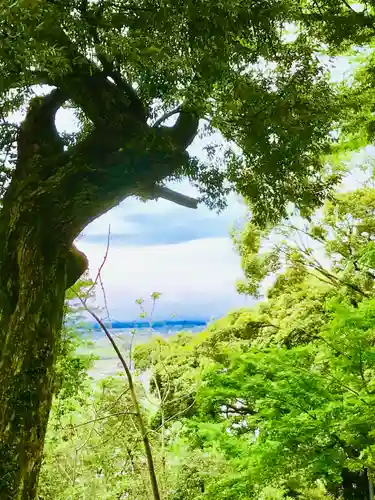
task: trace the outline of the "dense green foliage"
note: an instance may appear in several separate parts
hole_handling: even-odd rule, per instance
[[[349,499],[369,499],[373,487],[372,476],[375,466],[375,434],[374,421],[375,393],[375,301],[372,281],[375,232],[374,188],[366,187],[350,192],[338,194],[308,221],[299,220],[260,230],[251,221],[235,238],[236,247],[242,256],[245,279],[240,285],[241,293],[254,293],[265,288],[267,296],[252,308],[234,311],[199,334],[181,334],[167,339],[155,337],[150,343],[137,345],[133,357],[138,374],[137,390],[148,425],[162,497],[173,500],[214,499],[254,499],[273,500],[298,498],[308,500]],[[85,384],[73,394],[56,397],[48,434],[44,465],[41,476],[41,494],[43,499],[127,498],[150,499],[143,449],[133,417],[125,380],[120,376],[99,382],[94,390]],[[276,278],[265,286],[261,283],[272,270]],[[70,410],[61,415],[58,410],[62,402]]]
[[[341,155],[374,142],[374,62],[375,6],[373,0],[219,0],[138,0],[3,0],[0,7],[0,374],[0,497],[35,499],[53,393],[55,399],[42,475],[41,494],[55,498],[150,496],[142,477],[144,458],[137,434],[148,441],[142,429],[143,415],[137,410],[138,426],[116,380],[91,396],[85,372],[90,360],[74,353],[78,342],[67,329],[61,334],[65,293],[88,268],[87,258],[72,245],[86,225],[132,195],[144,199],[164,198],[193,209],[202,199],[211,207],[223,208],[229,191],[240,193],[249,204],[251,223],[234,241],[242,259],[245,278],[238,291],[265,299],[252,310],[235,312],[197,337],[181,336],[167,343],[160,339],[137,350],[134,357],[137,368],[150,374],[150,389],[144,396],[154,398],[154,412],[144,405],[163,497],[173,498],[274,498],[299,496],[308,498],[372,496],[372,336],[374,261],[374,193],[371,188],[334,197],[331,190],[342,174]],[[349,81],[334,85],[330,79],[328,58],[340,54],[361,64]],[[120,424],[116,434],[124,433],[117,457],[109,456],[113,417],[96,413],[99,406],[105,412],[112,404],[135,428]],[[199,189],[200,201],[168,190],[166,181],[187,179]],[[56,129],[56,114],[63,110],[76,118],[76,129],[65,133]],[[198,159],[189,152],[194,139],[208,135],[206,154]],[[53,481],[55,464],[65,463],[65,481]],[[288,214],[297,212],[307,221],[278,225]],[[92,465],[100,463],[96,486],[88,481]],[[139,379],[130,398],[134,407],[142,393]],[[327,199],[323,214],[311,215]],[[122,479],[123,463],[132,471]]]
[[[214,2],[202,1],[177,2],[173,0],[154,3],[147,0],[134,4],[115,0],[95,2],[76,0],[64,1],[2,1],[0,16],[5,39],[0,55],[2,74],[0,93],[2,116],[1,132],[4,154],[3,189],[10,169],[17,160],[13,146],[17,137],[17,126],[7,118],[8,113],[19,113],[35,94],[43,94],[52,86],[60,89],[53,111],[63,105],[75,111],[79,124],[79,131],[66,133],[60,138],[66,149],[58,163],[74,162],[75,168],[83,172],[82,159],[91,165],[96,161],[86,149],[87,141],[107,166],[108,177],[119,178],[119,162],[134,182],[129,194],[152,194],[151,186],[166,179],[188,178],[199,187],[205,200],[211,205],[223,206],[226,192],[235,189],[250,199],[259,219],[275,218],[283,214],[289,200],[307,210],[323,199],[327,189],[337,177],[321,170],[333,140],[327,132],[338,126],[341,98],[330,83],[327,69],[315,56],[317,42],[308,24],[301,23],[300,8],[308,16],[315,16],[315,5],[299,6],[299,1],[275,0],[265,2],[229,1]],[[173,163],[157,174],[149,167],[147,181],[127,167],[129,149],[137,156],[147,143],[151,149],[146,158],[155,163],[167,144],[156,144],[161,141],[169,142],[173,150],[180,145],[187,146],[198,132],[193,122],[180,120],[178,128],[165,130],[164,124],[156,130],[150,125],[182,105],[182,110],[202,119],[200,131],[206,135],[218,130],[226,140],[226,144],[210,143],[206,162],[193,158],[176,157]],[[296,39],[288,36],[294,22],[301,32]],[[54,145],[57,156],[61,155],[51,129],[47,137]],[[129,196],[128,181],[124,181],[123,197]],[[119,134],[116,142],[110,132]],[[98,206],[96,216],[105,208]]]

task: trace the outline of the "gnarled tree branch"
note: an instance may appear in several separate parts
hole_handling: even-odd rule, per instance
[[[31,158],[37,156],[44,160],[40,166],[44,172],[39,172],[43,178],[45,173],[46,163],[56,159],[57,156],[63,153],[63,143],[57,131],[55,123],[55,116],[58,109],[67,99],[67,95],[60,89],[54,89],[47,95],[34,98],[31,102],[25,119],[21,124],[18,135],[18,151],[17,174],[26,175],[30,174],[29,170],[32,168],[34,174],[36,167],[31,163]]]
[[[70,62],[70,72],[57,76],[51,76],[52,83],[63,90],[85,113],[95,125],[104,128],[113,128],[113,124],[120,125],[124,127],[134,127],[136,121],[145,122],[143,115],[141,116],[139,110],[144,107],[135,92],[129,85],[119,86],[109,80],[106,73],[82,54],[60,26],[51,26],[46,23],[37,31],[36,36],[40,41],[48,43],[58,48]]]
[[[146,197],[157,198],[161,197],[190,208],[196,208],[197,201],[159,186],[164,179],[170,176],[188,161],[186,149],[193,141],[198,131],[199,117],[192,105],[182,104],[176,124],[172,127],[150,127],[139,113],[139,98],[123,90],[121,81],[117,84],[109,80],[107,74],[80,53],[60,26],[43,26],[37,36],[48,42],[56,44],[71,62],[71,70],[53,79],[57,89],[50,96],[60,96],[59,106],[68,98],[79,106],[94,125],[93,130],[86,138],[60,155],[53,174],[42,178],[43,182],[33,193],[41,198],[51,200],[51,209],[55,211],[62,227],[68,228],[69,237],[74,239],[88,223],[115,206],[128,196],[144,192]],[[56,132],[50,123],[49,129]],[[54,115],[51,111],[50,122]]]
[[[146,122],[146,111],[141,100],[132,86],[122,76],[119,70],[115,69],[114,61],[105,52],[102,46],[98,30],[98,24],[102,15],[102,9],[97,10],[95,16],[87,16],[87,9],[85,9],[81,12],[89,27],[89,32],[94,42],[96,55],[102,66],[104,72],[106,76],[111,78],[120,89],[126,94],[130,101],[130,104],[134,114],[142,121]]]

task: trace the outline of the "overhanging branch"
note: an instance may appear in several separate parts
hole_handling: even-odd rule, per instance
[[[118,84],[108,79],[105,72],[85,57],[80,52],[61,27],[44,26],[38,34],[38,38],[56,44],[72,62],[70,73],[54,76],[54,83],[61,91],[64,96],[79,106],[94,125],[92,132],[81,141],[68,149],[63,155],[55,172],[46,179],[39,189],[46,196],[54,200],[57,193],[61,193],[63,199],[69,192],[69,200],[65,205],[65,216],[69,223],[70,237],[74,238],[90,222],[129,196],[136,195],[151,199],[162,198],[188,208],[197,208],[198,201],[192,198],[173,191],[160,185],[164,179],[172,175],[188,161],[187,147],[192,143],[198,131],[199,121],[198,113],[192,103],[185,102],[181,107],[177,121],[173,127],[151,127],[132,110],[128,97]]]
[[[145,194],[140,195],[151,200],[161,198],[169,201],[176,204],[192,209],[197,209],[198,205],[198,200],[194,198],[190,197],[163,186],[155,186],[154,188]]]

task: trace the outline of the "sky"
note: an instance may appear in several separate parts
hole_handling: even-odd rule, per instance
[[[117,207],[90,224],[76,242],[79,249],[85,252],[90,261],[90,273],[93,278],[106,252],[108,230],[110,225],[110,243],[108,257],[102,272],[110,317],[117,320],[134,320],[140,311],[134,300],[138,298],[146,299],[155,291],[163,293],[154,313],[154,319],[168,319],[172,317],[183,319],[210,319],[224,315],[229,310],[252,303],[236,294],[235,281],[242,276],[239,257],[234,251],[229,232],[245,208],[233,198],[227,210],[219,215],[202,206],[193,211],[162,200],[143,203],[134,199],[127,199]],[[102,305],[102,298],[99,290],[97,300]],[[186,188],[179,187],[180,191],[189,192]]]
[[[154,319],[212,319],[225,315],[228,311],[253,304],[253,300],[236,293],[236,281],[242,277],[239,257],[235,252],[228,232],[243,219],[246,212],[245,207],[238,198],[232,196],[225,211],[218,214],[201,205],[195,210],[185,208],[164,200],[144,202],[134,199],[128,199],[89,225],[75,243],[88,256],[90,276],[94,278],[106,252],[108,233],[110,226],[110,243],[108,256],[102,274],[110,318],[114,320],[135,320],[140,311],[134,300],[141,298],[146,299],[146,309],[150,307],[149,296],[156,291],[162,294],[154,313]],[[68,110],[59,110],[56,121],[59,130],[73,131],[76,127],[75,119]],[[346,60],[338,58],[332,67],[332,79],[337,81],[351,69]],[[198,138],[189,149],[191,153],[202,158],[204,143]],[[185,194],[194,195],[194,190],[187,182],[169,186]],[[104,305],[102,293],[98,289],[96,302],[99,307]]]
[[[228,201],[228,208],[219,214],[202,205],[195,210],[182,207],[165,200],[143,202],[134,198],[129,198],[87,226],[76,242],[77,247],[87,255],[89,262],[89,274],[94,279],[106,252],[109,230],[110,240],[108,256],[101,272],[110,319],[114,320],[133,321],[140,315],[139,306],[134,302],[139,298],[145,299],[146,310],[151,308],[150,295],[156,291],[162,294],[153,314],[154,319],[200,319],[209,320],[224,316],[228,311],[254,303],[251,299],[239,295],[236,291],[236,281],[242,277],[239,256],[235,253],[229,232],[244,219],[246,207],[234,194]],[[59,130],[73,131],[76,126],[73,115],[64,109],[58,112],[56,123]],[[168,185],[184,194],[193,196],[197,194],[187,181]],[[189,152],[202,158],[204,143],[202,139],[197,139],[190,147]],[[99,287],[96,297],[96,305],[104,307],[103,293]]]

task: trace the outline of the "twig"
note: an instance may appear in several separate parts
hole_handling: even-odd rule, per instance
[[[330,378],[337,383],[340,387],[345,389],[357,396],[360,401],[366,405],[371,407],[371,404],[364,400],[358,392],[342,382],[342,381],[333,375],[332,374],[328,374],[329,379]],[[311,375],[311,372],[307,369],[301,366],[298,366],[297,370],[298,369],[307,373]]]
[[[76,429],[76,428],[100,421],[116,416],[129,415],[136,415],[136,413],[127,411],[125,412],[120,412],[114,413],[100,417],[96,418],[74,426],[68,426],[69,429]]]
[[[107,412],[110,409],[114,408],[116,405],[120,400],[123,396],[129,392],[129,388],[128,388],[120,394],[116,399],[107,409]]]
[[[107,260],[109,251],[110,241],[111,230],[111,226],[109,225],[108,229],[107,242],[105,254],[103,258],[102,262],[97,272],[97,274],[92,286],[88,289],[87,296],[90,294],[97,284],[99,280],[101,277],[101,273],[104,266]]]
[[[322,340],[325,343],[333,350],[338,354],[344,357],[346,357],[351,360],[352,360],[352,357],[345,354],[332,344],[325,339],[322,335],[319,335],[318,338]]]
[[[76,293],[78,298],[84,308],[92,317],[95,320],[110,342],[124,369],[128,382],[132,402],[135,412],[119,413],[121,414],[134,415],[138,422],[139,428],[144,446],[148,467],[149,474],[154,500],[161,500],[152,454],[151,446],[141,412],[140,406],[138,401],[132,376],[128,366],[113,337],[98,315],[87,306],[87,297],[85,300],[78,291]],[[108,256],[110,239],[110,225],[109,227],[106,251],[103,260],[98,270],[96,278],[93,285],[89,288],[89,293],[98,281],[100,282],[104,294],[105,306],[108,312],[106,297],[103,284],[101,277],[101,272],[106,262]],[[107,418],[116,414],[99,417],[93,420],[93,422]]]
[[[132,370],[132,362],[133,344],[135,336],[135,330],[134,328],[131,332],[132,337],[130,342],[129,349],[129,369]]]
[[[130,416],[134,415],[137,419],[144,446],[148,467],[149,474],[154,500],[161,500],[154,464],[153,460],[151,447],[146,429],[141,412],[140,406],[138,401],[132,376],[128,366],[113,337],[98,315],[87,306],[87,297],[85,300],[78,291],[76,293],[78,298],[84,308],[95,320],[110,342],[124,369],[128,382],[132,402],[135,412],[127,412]],[[89,290],[89,293],[98,281],[103,285],[101,278],[101,272],[106,262],[108,256],[110,239],[110,225],[109,227],[106,252],[97,274],[94,284]],[[93,420],[95,421],[100,419],[100,417]]]
[[[323,13],[320,6],[316,0],[313,1],[313,2],[316,7],[318,10],[320,15],[323,16]]]
[[[117,345],[111,334],[97,314],[90,309],[82,298],[78,296],[79,299],[86,310],[96,321],[109,340],[119,359],[123,367],[127,377],[132,401],[135,411],[135,415],[138,421],[145,451],[154,500],[160,500],[160,496],[152,454],[151,447],[145,425],[142,416],[131,373],[128,366]]]
[[[99,274],[99,281],[101,288],[103,296],[105,310],[106,312],[106,319],[110,320],[110,317],[107,300],[106,294],[102,278],[101,274]]]
[[[101,441],[102,442],[96,445],[92,445],[91,447],[94,451],[96,449],[100,449],[104,446],[103,445],[107,443],[113,439],[118,436],[118,432],[119,430],[122,426],[124,422],[125,418],[125,416],[123,416],[123,418],[119,421],[117,426],[114,431],[113,431],[109,437]],[[94,426],[93,429],[95,430]]]
[[[362,351],[360,351],[359,356],[359,370],[360,374],[363,384],[364,388],[367,393],[367,394],[371,395],[371,393],[368,388],[367,382],[365,377],[363,363],[362,355]]]
[[[177,412],[173,415],[167,419],[165,420],[164,425],[170,421],[176,418],[176,417],[185,413],[190,409],[193,407],[196,402],[196,398],[194,398],[193,402],[186,408],[183,409]],[[161,428],[161,424],[156,430],[157,431]]]

